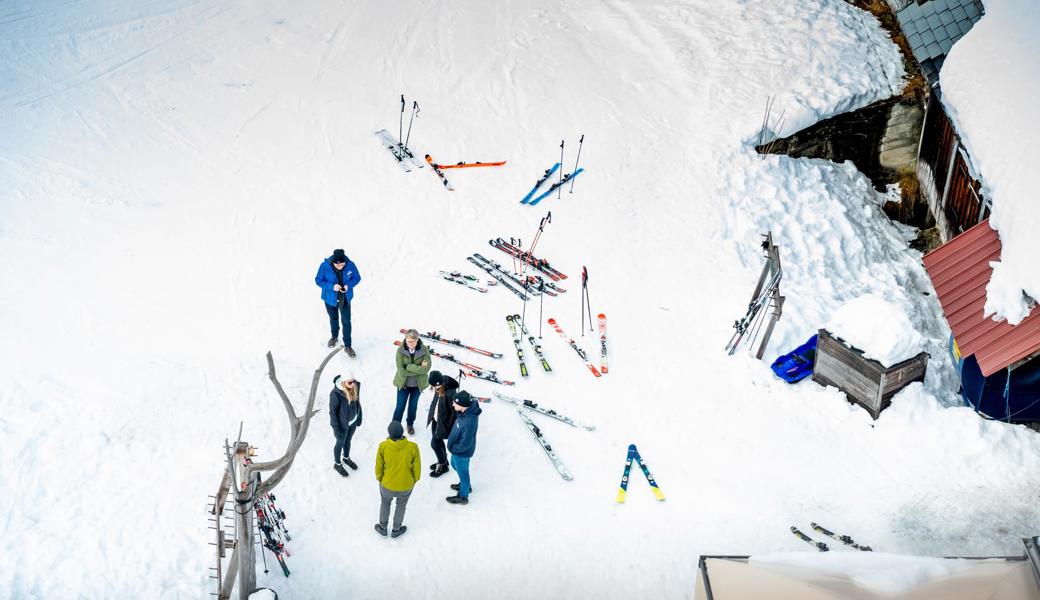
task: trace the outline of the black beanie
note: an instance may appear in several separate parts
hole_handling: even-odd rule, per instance
[[[343,249],[335,249],[333,253],[331,262],[335,263],[340,262],[347,262],[347,258]]]
[[[469,407],[472,403],[472,397],[467,391],[463,390],[457,393],[454,398],[454,403],[464,407]]]
[[[404,438],[404,430],[402,424],[398,421],[392,421],[388,427],[388,434],[391,439],[396,440]]]
[[[429,372],[428,379],[429,384],[433,386],[438,386],[442,384],[444,380],[444,375],[440,372],[435,370]]]

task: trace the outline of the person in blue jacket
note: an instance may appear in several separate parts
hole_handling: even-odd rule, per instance
[[[330,348],[335,346],[340,329],[340,320],[342,320],[344,351],[352,358],[357,355],[352,348],[351,333],[351,318],[350,303],[353,297],[354,289],[361,279],[357,266],[346,256],[343,249],[336,249],[331,256],[324,260],[319,267],[315,279],[316,285],[322,289],[321,296],[330,320],[331,336],[327,344]]]
[[[479,415],[482,411],[478,402],[474,400],[469,393],[463,390],[456,393],[453,402],[453,408],[458,414],[447,442],[447,449],[452,455],[450,461],[451,466],[459,476],[460,480],[459,484],[452,484],[451,488],[457,491],[457,495],[446,497],[448,503],[464,505],[468,504],[468,497],[471,491],[469,468],[470,461],[475,451]]]
[[[334,453],[334,470],[344,477],[350,476],[345,467],[355,470],[359,467],[350,457],[351,441],[356,430],[362,426],[363,412],[360,400],[360,382],[356,380],[350,372],[336,376],[333,381],[334,387],[330,394],[329,410],[330,422],[335,436]]]

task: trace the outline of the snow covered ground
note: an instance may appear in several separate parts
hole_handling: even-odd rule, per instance
[[[343,246],[363,273],[352,310],[365,417],[352,453],[363,469],[345,481],[330,468],[331,434],[321,413],[278,495],[293,536],[290,579],[273,572],[258,581],[290,597],[506,597],[690,597],[699,553],[742,554],[806,549],[787,529],[815,520],[886,552],[941,555],[1017,553],[1017,538],[1036,533],[1040,438],[1023,428],[982,421],[958,404],[945,344],[948,332],[907,230],[884,219],[879,195],[853,165],[758,155],[753,151],[767,96],[786,114],[783,134],[889,95],[902,84],[899,54],[873,19],[839,0],[462,3],[290,3],[169,0],[131,3],[9,3],[0,8],[0,289],[0,540],[0,597],[198,597],[212,590],[205,504],[220,480],[223,441],[245,420],[245,436],[266,459],[280,453],[289,432],[262,357],[271,349],[287,392],[302,406],[311,374],[326,352],[327,321],[312,277],[321,259]],[[375,536],[378,491],[369,469],[393,408],[393,345],[401,327],[437,330],[507,354],[503,360],[466,357],[518,380],[504,316],[522,307],[503,289],[480,295],[436,278],[442,267],[477,272],[464,259],[472,251],[506,259],[485,242],[495,236],[530,238],[548,209],[553,215],[538,248],[570,276],[567,294],[546,300],[545,313],[579,336],[579,271],[587,265],[592,309],[610,317],[611,373],[595,380],[551,329],[542,333],[553,374],[535,371],[513,391],[599,427],[590,433],[535,417],[576,478],[563,482],[508,405],[491,403],[482,415],[469,507],[447,505],[451,475],[417,484],[401,540]],[[781,248],[787,303],[766,359],[802,343],[844,303],[868,292],[904,309],[932,353],[928,380],[900,395],[876,423],[833,389],[778,381],[763,362],[722,352],[760,269],[759,235],[770,229]],[[411,140],[439,162],[509,160],[507,167],[449,174],[458,191],[447,193],[428,170],[403,174],[371,134],[395,124],[400,92],[423,106]],[[567,140],[568,171],[581,133],[583,174],[573,190],[533,208],[516,203]],[[660,504],[635,474],[624,506],[613,502],[627,447],[635,442],[668,499]],[[321,404],[341,363],[332,363],[319,394]],[[491,384],[466,381],[468,390],[490,396]],[[433,462],[426,432],[419,433],[425,463]]]

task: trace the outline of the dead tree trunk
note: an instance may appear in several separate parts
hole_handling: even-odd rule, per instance
[[[254,502],[275,488],[287,474],[305,438],[311,417],[318,412],[313,409],[321,374],[328,363],[341,348],[338,347],[326,356],[314,373],[306,407],[302,415],[298,416],[276,376],[272,354],[268,352],[266,356],[269,370],[268,375],[284,405],[290,422],[290,438],[285,453],[277,459],[266,462],[250,463],[251,447],[239,439],[233,447],[226,443],[227,469],[235,502],[236,543],[230,567],[219,596],[229,599],[236,574],[238,578],[238,600],[247,600],[256,588]],[[274,471],[272,475],[261,482],[260,472]]]

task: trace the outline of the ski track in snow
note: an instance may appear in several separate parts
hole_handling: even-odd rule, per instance
[[[902,82],[897,52],[871,17],[838,0],[467,4],[412,2],[408,11],[378,3],[233,4],[215,0],[195,3],[32,3],[0,15],[1,75],[13,83],[1,92],[0,211],[0,365],[0,535],[12,544],[0,557],[0,597],[196,597],[211,591],[212,546],[203,505],[219,483],[223,440],[239,428],[265,459],[280,454],[289,433],[262,356],[271,349],[285,390],[301,410],[328,330],[312,274],[332,248],[344,246],[364,276],[353,305],[357,377],[364,382],[365,421],[351,452],[362,469],[344,481],[329,468],[331,436],[320,412],[289,476],[276,491],[292,535],[289,579],[259,567],[258,582],[290,597],[381,596],[482,598],[689,597],[699,553],[740,554],[804,549],[787,528],[819,521],[884,551],[942,555],[1011,553],[1039,516],[1032,482],[1040,475],[1040,441],[1025,429],[984,421],[956,404],[942,316],[904,227],[887,222],[878,208],[884,199],[852,165],[753,154],[767,96],[785,113],[784,134],[891,94]],[[446,350],[519,383],[508,391],[598,427],[591,433],[533,416],[576,479],[564,483],[508,403],[486,404],[472,470],[475,493],[465,509],[445,504],[454,475],[420,481],[408,506],[408,535],[392,542],[373,534],[379,499],[370,466],[393,408],[393,345],[401,326],[438,331],[505,354],[500,360]],[[762,265],[757,237],[768,228],[781,246],[787,302],[766,359],[804,342],[844,301],[868,291],[904,307],[930,344],[929,380],[901,395],[876,424],[833,389],[781,383],[761,361],[722,351]],[[474,251],[507,265],[509,257],[487,245],[488,238],[519,236],[528,244],[547,211],[554,213],[537,251],[570,276],[543,308],[595,358],[598,344],[579,330],[580,269],[588,265],[592,309],[610,316],[610,374],[595,381],[569,347],[544,323],[542,346],[555,372],[519,379],[504,315],[523,309],[505,289],[481,295],[437,278],[438,268],[484,275],[464,259]],[[402,174],[371,132],[394,128],[401,93],[422,106],[411,137],[415,148],[441,162],[508,160],[507,166],[448,174],[458,191],[446,192],[428,167]],[[528,208],[517,203],[566,142],[566,173],[583,132],[582,175],[573,189]],[[633,472],[625,505],[613,502],[629,442],[637,444],[668,500],[656,503],[641,473]],[[315,405],[325,407],[332,377],[345,363],[338,357],[323,377]],[[418,428],[424,465],[433,462],[426,431]],[[538,333],[538,302],[527,305],[528,328]],[[489,396],[493,384],[465,381],[470,391]],[[444,567],[467,556],[466,568]]]

